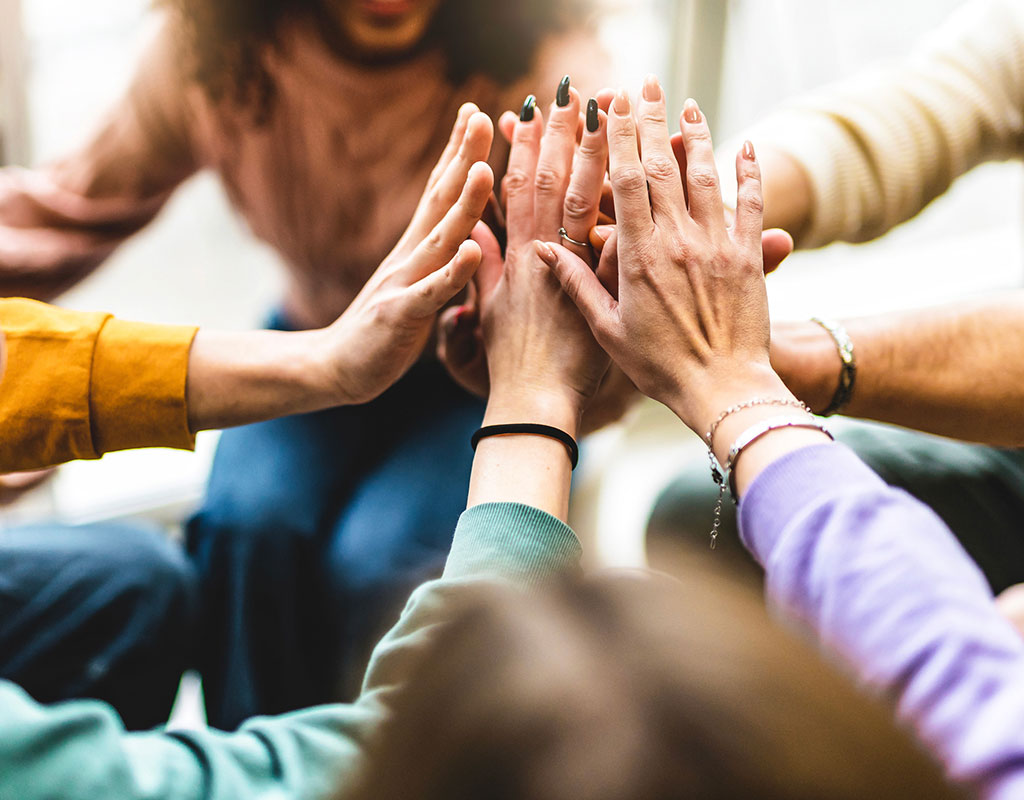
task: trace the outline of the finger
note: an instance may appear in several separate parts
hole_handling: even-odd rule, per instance
[[[736,156],[737,198],[734,223],[732,229],[732,236],[735,241],[747,248],[756,248],[760,249],[763,229],[763,205],[760,170],[752,144],[748,140]]]
[[[609,167],[618,225],[622,236],[629,242],[643,241],[654,235],[655,229],[651,213],[646,176],[639,156],[635,126],[630,99],[626,91],[619,91],[612,103],[608,119]]]
[[[789,233],[781,229],[776,228],[764,231],[762,235],[762,250],[765,276],[775,271],[794,250],[794,241]]]
[[[670,140],[674,156],[680,171],[681,183],[686,201],[687,209],[689,209],[689,200],[686,182],[682,177],[686,175],[687,167],[686,153],[684,141],[681,133],[674,133]]]
[[[615,229],[615,225],[600,224],[592,228],[589,234],[589,240],[592,247],[598,255],[601,253],[610,237]]]
[[[472,232],[486,208],[493,185],[493,175],[489,166],[483,162],[477,162],[470,170],[459,198],[444,217],[434,228],[415,248],[407,263],[408,276],[407,280],[411,283],[448,262],[458,250],[461,244]]]
[[[601,196],[607,170],[608,147],[607,140],[607,115],[600,110],[596,100],[592,99],[588,102],[585,130],[573,163],[571,177],[564,201],[563,224],[569,237],[578,241],[587,242],[593,228],[597,226]],[[581,246],[565,241],[564,246],[572,252],[592,264],[595,255],[590,246]]]
[[[649,187],[654,220],[659,225],[678,224],[689,219],[682,184],[682,174],[673,151],[667,123],[667,113],[664,93],[656,76],[651,75],[645,80],[641,97],[638,104],[638,127],[640,136],[643,165]]]
[[[493,137],[493,127],[489,117],[481,112],[474,112],[467,121],[465,134],[455,154],[433,187],[426,192],[407,231],[408,241],[416,242],[426,237],[458,200],[466,183],[468,174],[475,163],[487,160]]]
[[[479,295],[488,299],[501,278],[503,269],[503,258],[500,245],[494,233],[484,223],[479,223],[474,227],[470,238],[480,246],[482,254],[482,260],[476,276],[476,283],[479,288]]]
[[[406,298],[404,312],[413,319],[422,319],[435,314],[460,292],[464,289],[473,276],[481,261],[481,252],[479,247],[474,241],[463,241],[455,256],[442,268],[432,272],[405,290]]]
[[[595,96],[599,106],[599,109],[603,111],[607,114],[608,113],[615,96],[615,91],[610,88],[606,88],[597,92]]]
[[[510,145],[513,140],[515,126],[518,121],[517,115],[511,111],[505,111],[500,117],[498,123],[498,128],[501,134]]]
[[[436,184],[447,167],[454,158],[462,143],[470,117],[480,109],[473,103],[465,103],[460,108],[449,139],[438,161],[435,165],[428,180],[427,187],[431,188]]]
[[[612,228],[601,254],[595,273],[598,279],[611,296],[617,300],[619,296],[618,253],[617,236],[615,228]]]
[[[547,241],[558,241],[558,233],[563,224],[565,197],[569,183],[576,144],[580,105],[579,93],[570,87],[567,75],[560,84],[556,102],[553,106],[542,139],[535,177],[535,213],[534,230],[535,236]]]
[[[724,212],[720,184],[714,158],[711,136],[706,120],[694,100],[687,99],[680,120],[687,165],[686,176],[690,215],[699,225],[712,232],[725,232]]]
[[[551,270],[559,282],[564,292],[577,307],[588,323],[595,337],[602,346],[611,339],[617,326],[617,303],[602,285],[587,263],[563,247],[537,241],[535,245],[538,255]]]
[[[507,198],[508,249],[524,248],[533,239],[534,219],[534,186],[543,128],[543,121],[534,96],[530,95],[525,102],[514,131],[508,167],[503,183],[504,190]]]

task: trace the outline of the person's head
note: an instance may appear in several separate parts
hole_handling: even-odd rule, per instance
[[[495,0],[156,0],[176,10],[183,24],[186,49],[195,65],[196,78],[213,96],[230,95],[250,101],[254,96],[265,102],[272,88],[259,59],[264,48],[278,44],[283,24],[305,18],[317,26],[325,39],[340,56],[367,63],[396,61],[427,47],[438,47],[447,54],[449,77],[455,85],[477,73],[506,85],[526,75],[542,40],[573,25],[585,25],[593,0],[517,0],[508,3]]]
[[[770,622],[756,591],[732,577],[711,573],[687,561],[684,581],[625,575],[563,584],[530,598],[498,589],[481,592],[440,631],[397,696],[388,699],[394,710],[372,744],[361,779],[341,796],[348,800],[477,800],[668,800],[672,798],[863,798],[954,797],[935,766],[892,724],[890,712],[866,699],[799,641]]]

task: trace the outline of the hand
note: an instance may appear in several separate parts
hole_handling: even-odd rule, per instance
[[[418,358],[432,333],[437,312],[468,285],[482,258],[479,245],[467,239],[486,208],[493,189],[493,175],[486,161],[494,134],[490,119],[470,103],[462,108],[447,146],[433,171],[413,219],[397,246],[385,259],[344,314],[324,332],[329,344],[328,371],[338,390],[338,403],[362,403],[373,399],[396,381]]]
[[[579,93],[570,88],[568,103],[563,107],[553,106],[546,130],[539,111],[533,111],[532,119],[516,122],[506,178],[508,245],[503,262],[496,257],[499,250],[489,229],[477,228],[484,257],[476,281],[482,336],[486,351],[490,392],[486,424],[505,422],[540,422],[560,427],[577,436],[581,412],[596,392],[608,367],[608,358],[597,345],[585,321],[564,294],[537,252],[560,240],[559,229],[564,226],[570,237],[583,241],[597,217],[597,201],[605,172],[607,147],[604,132],[608,117],[599,111],[596,131],[585,132],[575,158],[580,109]],[[573,246],[573,254],[589,270],[590,248]],[[516,418],[526,413],[532,414],[530,419]]]
[[[749,144],[736,162],[739,191],[735,222],[727,226],[708,127],[695,102],[689,100],[680,123],[686,163],[686,192],[666,124],[665,96],[655,78],[648,78],[639,107],[639,121],[634,123],[628,94],[617,94],[609,115],[610,171],[618,220],[618,300],[609,292],[576,254],[556,245],[551,265],[563,287],[587,319],[597,339],[642,392],[668,405],[688,426],[702,434],[722,409],[758,394],[785,395],[785,389],[769,362],[769,325],[761,246],[761,209],[758,166]],[[637,129],[644,157],[637,151]]]

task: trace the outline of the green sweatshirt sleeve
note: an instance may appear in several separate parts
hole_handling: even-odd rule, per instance
[[[65,800],[286,800],[331,799],[359,765],[367,737],[386,712],[388,694],[403,681],[411,656],[425,645],[431,627],[444,621],[451,601],[480,582],[505,581],[528,588],[552,573],[577,568],[581,547],[570,528],[550,515],[528,506],[501,503],[476,506],[462,514],[443,576],[415,590],[397,624],[379,643],[371,659],[361,695],[354,704],[333,704],[280,716],[250,720],[235,734],[215,731],[126,733],[114,710],[99,702],[77,701],[44,708],[11,683],[0,681],[0,800],[42,800],[59,796]]]

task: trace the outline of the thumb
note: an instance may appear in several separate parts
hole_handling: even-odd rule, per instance
[[[575,304],[590,326],[595,336],[600,338],[599,332],[608,332],[614,322],[618,303],[608,292],[588,265],[581,259],[561,246],[537,241],[534,248],[543,262],[549,267],[568,297]]]

